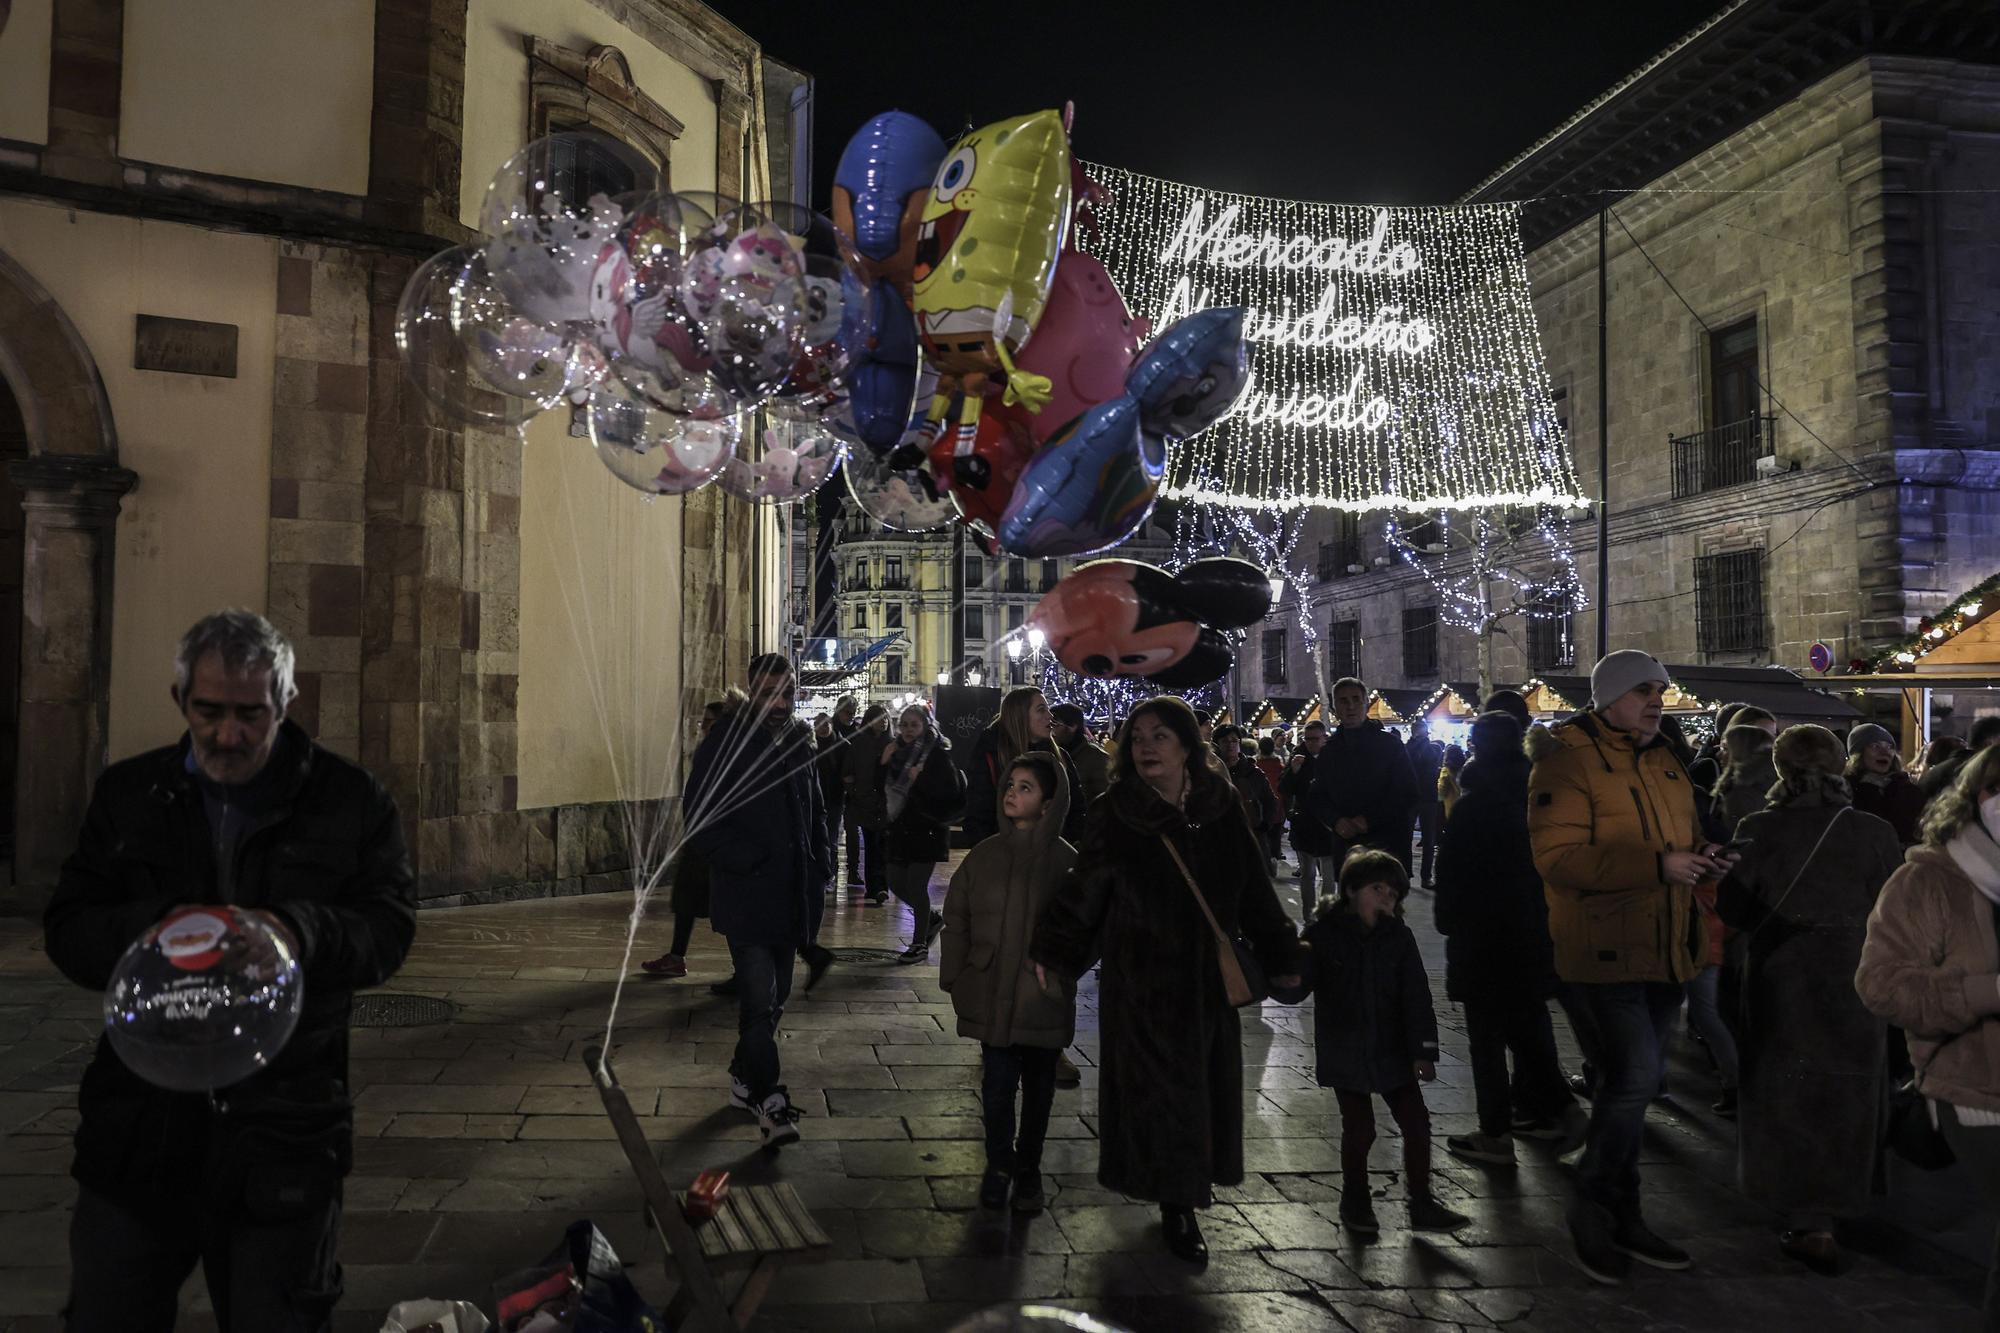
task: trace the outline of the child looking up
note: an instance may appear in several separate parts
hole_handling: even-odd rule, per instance
[[[1368,1156],[1376,1135],[1371,1096],[1382,1096],[1400,1129],[1412,1228],[1449,1232],[1471,1220],[1437,1202],[1430,1189],[1430,1125],[1419,1083],[1435,1080],[1438,1039],[1430,989],[1416,939],[1399,914],[1408,887],[1407,873],[1392,854],[1362,848],[1350,854],[1341,868],[1338,897],[1324,904],[1303,935],[1311,956],[1305,984],[1318,995],[1315,1011],[1317,1082],[1335,1089],[1341,1114],[1342,1224],[1360,1234],[1379,1231],[1369,1191]]]
[[[1027,751],[1003,770],[997,802],[1000,830],[974,847],[952,878],[945,900],[939,981],[955,1005],[958,1035],[980,1040],[983,1050],[983,1100],[987,1165],[979,1196],[982,1207],[1004,1207],[1011,1183],[1015,1212],[1038,1213],[1045,1205],[1039,1166],[1052,1106],[1057,1058],[1074,1037],[1074,988],[1051,977],[1046,990],[1038,981],[1027,950],[1039,915],[1076,861],[1076,853],[1060,836],[1071,800],[1062,766],[1052,755]],[[1018,1139],[1015,1130],[1016,1088],[1021,1092]]]

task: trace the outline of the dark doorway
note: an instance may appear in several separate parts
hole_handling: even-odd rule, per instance
[[[24,514],[21,494],[14,484],[7,464],[28,454],[25,424],[12,391],[6,380],[0,378],[0,873],[11,883],[16,805],[16,772],[19,738],[19,699],[23,573]]]

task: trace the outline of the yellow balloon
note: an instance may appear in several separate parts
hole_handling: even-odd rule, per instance
[[[946,375],[965,376],[1011,371],[1010,356],[1030,335],[1044,309],[1071,212],[1071,161],[1067,134],[1060,111],[1046,110],[993,123],[967,134],[949,152],[924,199],[913,274],[912,307],[929,356]]]

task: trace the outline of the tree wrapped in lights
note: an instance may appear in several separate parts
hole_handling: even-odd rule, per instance
[[[1555,417],[1519,231],[1519,204],[1450,208],[1383,208],[1310,203],[1222,193],[1094,164],[1089,173],[1106,188],[1095,231],[1082,242],[1114,274],[1134,313],[1161,329],[1195,309],[1246,306],[1252,381],[1227,418],[1171,450],[1166,495],[1230,508],[1283,512],[1306,506],[1416,513],[1512,505],[1574,506],[1586,503]]]
[[[1478,635],[1479,692],[1484,699],[1494,688],[1493,647],[1495,635],[1508,620],[1559,619],[1589,606],[1559,511],[1549,506],[1479,509],[1456,515],[1444,512],[1417,524],[1393,515],[1386,521],[1385,536],[1402,561],[1422,573],[1437,593],[1439,620]]]

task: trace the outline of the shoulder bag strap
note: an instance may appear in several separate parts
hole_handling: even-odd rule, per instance
[[[1822,847],[1828,835],[1841,816],[1849,810],[1852,806],[1840,806],[1829,820],[1780,898],[1774,903],[1758,928],[1776,917],[1779,910],[1787,900]]]
[[[1250,997],[1252,991],[1237,959],[1234,943],[1223,930],[1176,846],[1166,834],[1162,832],[1160,839],[1175,863],[1215,935],[1218,961],[1224,978],[1225,988],[1232,1003],[1244,1003],[1238,997]]]

